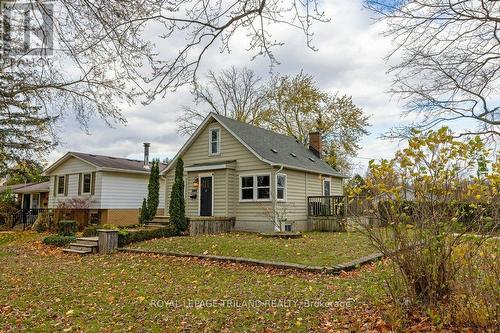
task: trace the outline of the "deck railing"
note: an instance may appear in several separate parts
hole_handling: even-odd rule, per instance
[[[308,199],[308,216],[325,216],[342,217],[346,217],[347,213],[347,196],[309,196]]]
[[[25,229],[33,224],[40,213],[48,212],[48,209],[44,208],[41,208],[37,209],[21,209],[12,215],[11,219],[12,219],[10,224],[12,228],[17,225],[22,225],[24,230]]]

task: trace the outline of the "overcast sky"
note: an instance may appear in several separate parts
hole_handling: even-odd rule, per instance
[[[284,46],[275,49],[275,54],[280,64],[273,71],[277,73],[294,75],[302,70],[314,76],[320,88],[328,92],[352,95],[355,103],[363,108],[365,113],[371,116],[370,135],[362,140],[362,147],[356,160],[359,164],[355,172],[364,172],[368,160],[391,156],[398,147],[398,143],[380,139],[379,136],[394,126],[402,123],[401,108],[397,100],[386,93],[390,83],[390,78],[386,73],[387,67],[384,58],[390,47],[390,41],[381,36],[382,27],[379,23],[375,24],[370,18],[372,14],[363,8],[360,0],[329,0],[324,9],[331,19],[331,23],[317,23],[314,27],[314,44],[319,51],[314,52],[306,47],[305,38],[300,32],[284,25],[273,29],[273,37],[284,42]],[[113,128],[108,127],[102,120],[97,119],[90,122],[90,134],[85,133],[74,119],[69,116],[61,121],[59,128],[63,142],[49,157],[50,163],[68,151],[76,151],[115,156],[141,159],[143,150],[142,142],[151,142],[151,153],[155,158],[173,157],[187,139],[176,132],[176,120],[181,111],[181,105],[192,104],[192,98],[187,87],[171,93],[147,106],[139,104],[125,109],[124,114],[128,121],[128,125],[117,125]],[[265,80],[269,75],[269,61],[261,57],[251,62],[252,54],[245,51],[248,46],[244,34],[233,39],[231,43],[231,53],[222,55],[214,47],[203,60],[200,77],[209,69],[216,70],[231,66],[248,67],[254,70]],[[165,52],[170,51],[167,44],[161,47]]]

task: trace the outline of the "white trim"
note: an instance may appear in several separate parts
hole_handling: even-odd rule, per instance
[[[281,202],[287,202],[287,198],[288,190],[287,188],[288,184],[288,178],[286,173],[276,173],[275,182],[275,193],[276,201]],[[280,199],[279,197],[278,199],[278,176],[284,176],[285,178],[285,184],[283,188],[284,190],[284,198]]]
[[[322,195],[324,196],[326,195],[324,190],[325,188],[324,184],[326,180],[327,181],[328,181],[330,185],[329,186],[329,193],[330,191],[329,195],[331,195],[332,191],[332,181],[330,177],[324,177],[322,180]]]
[[[271,173],[250,173],[248,174],[239,174],[239,202],[268,202],[272,201],[272,182]],[[258,196],[258,186],[257,177],[260,176],[268,176],[269,178],[269,198],[265,199],[259,199]],[[242,199],[242,178],[245,177],[253,177],[253,199]],[[262,188],[267,188],[265,187],[259,187]]]
[[[230,168],[233,169],[236,167],[231,167],[227,164],[213,164],[215,165],[196,166],[186,167],[185,166],[184,171],[188,172],[201,171],[218,170]]]
[[[255,176],[252,174],[240,174],[239,177],[239,202],[254,202],[255,200]],[[252,195],[253,193],[252,199],[243,199],[242,196],[242,178],[244,177],[252,177],[253,181],[252,186]],[[244,188],[247,189],[249,189],[249,187]]]
[[[68,158],[73,157],[79,160],[96,168],[96,169],[100,168],[98,166],[78,156],[77,156],[70,152],[68,152],[63,156],[43,171],[42,175],[47,176],[49,176],[51,171],[59,166],[68,159]]]
[[[214,179],[214,174],[212,173],[199,173],[198,176],[199,183],[198,190],[198,216],[201,216],[201,177],[206,178],[211,177],[212,181],[212,188],[211,186],[212,192],[212,197],[211,195],[212,200],[211,215],[209,216],[215,216],[214,213],[215,208],[214,205],[215,202],[214,197],[215,192],[214,190],[215,186]]]
[[[199,126],[195,132],[182,147],[175,156],[169,164],[160,174],[166,173],[174,166],[175,162],[191,145],[195,139],[199,136],[202,131],[207,125],[211,119],[214,119],[223,127],[244,146],[260,160],[265,163],[269,164],[271,166],[281,167],[281,166],[285,167],[289,169],[303,171],[310,173],[319,174],[325,174],[333,177],[340,178],[349,178],[351,177],[321,172],[315,171],[304,168],[296,167],[281,163],[275,163],[263,158],[248,145],[242,140],[231,130],[222,122],[217,119],[217,114],[213,113],[210,113]]]
[[[217,156],[221,155],[221,132],[222,132],[220,127],[218,126],[214,127],[210,127],[208,131],[209,137],[208,143],[209,145],[208,152],[209,150],[209,156]],[[212,131],[216,131],[218,132],[217,139],[217,145],[218,151],[215,153],[212,152],[212,142],[213,144],[212,137]]]
[[[92,190],[92,172],[84,172],[83,174],[82,172],[81,185],[81,194],[91,194]],[[84,189],[84,181],[85,175],[90,175],[90,185],[89,190],[87,193]]]

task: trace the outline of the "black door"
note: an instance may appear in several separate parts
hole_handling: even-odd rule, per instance
[[[212,177],[201,177],[200,182],[201,183],[200,190],[200,216],[212,216]]]

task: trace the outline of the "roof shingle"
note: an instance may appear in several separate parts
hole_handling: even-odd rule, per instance
[[[242,141],[253,150],[262,158],[275,164],[298,168],[318,173],[341,177],[348,177],[336,170],[324,161],[320,159],[300,142],[292,137],[280,134],[244,123],[231,118],[212,113],[213,117],[237,136]]]

